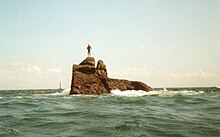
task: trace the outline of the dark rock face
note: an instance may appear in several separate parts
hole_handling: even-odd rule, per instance
[[[102,60],[98,60],[97,67],[95,67],[95,59],[92,57],[87,57],[86,59],[82,61],[79,65],[73,65],[72,77],[71,90],[70,94],[93,94],[98,95],[104,93],[110,93],[111,90],[115,90],[117,89],[122,91],[127,90],[137,90],[152,91],[153,89],[147,85],[141,82],[124,80],[116,79],[112,79],[107,77],[107,71],[106,66],[103,62]]]

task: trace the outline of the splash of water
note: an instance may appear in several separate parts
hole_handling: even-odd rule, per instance
[[[140,90],[125,90],[127,91],[113,90],[111,91],[112,95],[121,96],[132,97],[147,96],[157,95],[158,96],[167,96],[182,95],[186,96],[195,95],[203,94],[204,92],[205,91],[200,91],[186,90],[174,91],[170,90],[170,91],[165,88],[163,90],[151,91],[148,92]]]
[[[182,95],[186,96],[195,95],[203,94],[204,92],[205,91],[200,91],[186,90],[182,90],[176,91],[168,90],[165,88],[162,90],[151,91],[147,92],[142,90],[125,90],[127,91],[113,90],[111,91],[111,95],[116,96],[134,97],[147,96],[169,96]],[[62,92],[58,92],[47,94],[41,94],[39,95],[48,96],[65,96],[70,95],[70,90],[70,88],[66,88],[68,89],[64,89]],[[72,96],[97,96],[95,95],[88,95],[79,94],[75,95],[71,95]],[[34,95],[38,95],[40,94],[36,94]]]
[[[140,90],[128,90],[124,91],[116,90],[112,90],[111,92],[113,95],[120,96],[135,97],[141,96],[152,95],[157,95],[160,94],[156,91],[150,91],[148,92]]]
[[[63,96],[70,95],[70,88],[66,88],[68,89],[64,89],[62,92],[58,92],[46,94],[45,93],[43,94],[33,94],[36,96]]]
[[[61,96],[70,95],[70,88],[66,88],[68,89],[65,89],[61,92],[57,92],[50,94],[47,95]]]

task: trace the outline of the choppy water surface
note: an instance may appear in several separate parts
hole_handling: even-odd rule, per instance
[[[59,137],[84,137],[141,137],[162,136],[175,137],[179,136],[188,137],[193,137],[198,136],[203,137],[220,136],[220,89],[216,88],[186,88],[178,89],[171,88],[169,89],[158,89],[152,92],[146,93],[142,91],[135,92],[131,91],[122,92],[118,91],[112,91],[112,94],[108,94],[96,96],[86,96],[82,95],[72,96],[67,95],[69,90],[14,90],[12,91],[8,90],[0,91],[0,136],[3,137],[23,136],[32,137],[44,137],[48,136]]]

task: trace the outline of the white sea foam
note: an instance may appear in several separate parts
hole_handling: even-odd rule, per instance
[[[123,91],[117,90],[113,90],[110,92],[114,95],[120,96],[135,97],[149,95],[157,95],[160,94],[156,91],[150,91],[148,92],[140,90],[129,90]]]
[[[10,97],[12,98],[16,98],[19,99],[24,97],[22,96],[16,96],[14,97]]]
[[[68,89],[65,89],[61,92],[50,93],[46,94],[45,93],[43,94],[34,94],[34,96],[63,96],[71,94],[70,93],[70,88],[66,88]]]
[[[70,95],[70,88],[66,88],[68,89],[65,89],[61,92],[57,92],[50,94],[46,94],[48,95],[59,96]]]
[[[157,95],[158,96],[167,96],[182,95],[190,96],[191,95],[197,95],[202,94],[205,92],[203,91],[196,91],[188,90],[172,91],[173,90],[168,91],[165,87],[163,90],[150,91],[148,92],[140,90],[125,90],[127,91],[113,90],[111,91],[112,95],[121,96],[132,97],[147,96]]]
[[[147,92],[142,90],[125,90],[127,91],[113,90],[111,91],[111,95],[118,96],[134,97],[147,96],[167,96],[182,95],[186,96],[195,95],[203,94],[204,92],[205,91],[200,91],[186,90],[182,90],[176,91],[168,90],[165,88],[162,90],[151,91]],[[63,96],[70,95],[70,90],[70,88],[66,88],[68,89],[64,89],[62,92],[58,92],[47,94],[36,94],[34,95],[53,96]],[[96,95],[89,95],[78,94],[74,95],[71,95],[72,96],[98,96]]]
[[[160,91],[159,97],[160,96],[167,96],[182,95],[187,95],[185,96],[196,95],[203,94],[204,92],[205,91],[200,91],[186,90],[175,91],[169,90],[171,91]]]

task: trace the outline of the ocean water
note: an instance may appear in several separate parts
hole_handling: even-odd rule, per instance
[[[116,90],[109,94],[105,94],[97,96],[93,95],[81,95],[69,96],[69,89],[63,90],[50,89],[46,90],[4,90],[0,91],[0,137],[85,137],[167,137],[220,137],[220,88],[168,88],[166,89],[156,89],[156,91],[149,92],[147,93],[143,91],[129,91],[121,92]]]

